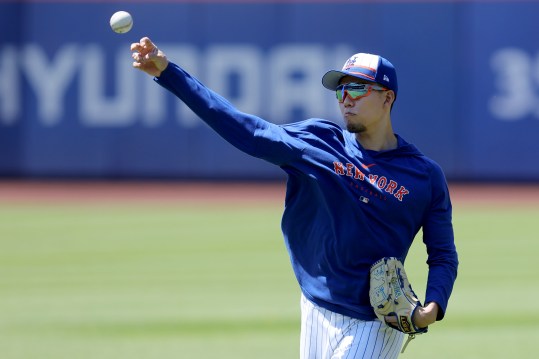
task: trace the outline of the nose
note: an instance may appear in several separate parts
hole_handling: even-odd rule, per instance
[[[355,102],[355,101],[350,98],[346,93],[345,96],[343,100],[343,105],[346,107],[353,107]]]

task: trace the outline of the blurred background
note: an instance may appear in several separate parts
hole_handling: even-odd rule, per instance
[[[209,130],[193,113],[144,74],[131,68],[129,44],[147,35],[176,62],[241,109],[278,124],[318,117],[341,122],[334,94],[321,87],[321,76],[329,69],[340,69],[349,56],[360,51],[381,54],[396,66],[399,80],[399,94],[393,114],[396,131],[442,165],[449,180],[539,181],[539,58],[535,38],[539,28],[536,17],[539,7],[538,1],[445,1],[441,0],[423,1],[313,1],[225,0],[133,2],[69,1],[2,1],[0,10],[0,175],[8,177],[226,179],[282,179],[281,170],[240,153]],[[134,30],[121,35],[112,32],[108,24],[111,14],[122,8],[134,16]]]
[[[403,358],[534,358],[539,330],[539,311],[526,303],[539,295],[538,237],[539,197],[539,53],[537,44],[539,0],[161,0],[157,1],[73,0],[0,0],[0,359],[215,358],[297,358],[299,353],[299,289],[292,272],[279,228],[284,199],[284,174],[280,169],[238,151],[214,133],[186,107],[145,74],[132,68],[130,44],[147,35],[174,61],[239,108],[279,125],[315,117],[341,122],[334,94],[321,86],[321,77],[328,69],[340,69],[348,57],[357,52],[377,53],[389,59],[397,69],[400,90],[392,115],[395,131],[441,165],[448,179],[453,200],[455,236],[460,261],[459,274],[445,319],[409,345]],[[427,277],[426,254],[421,238],[416,238],[405,263],[416,292],[424,296]],[[127,34],[116,34],[109,28],[110,15],[119,10],[131,12],[135,27]]]

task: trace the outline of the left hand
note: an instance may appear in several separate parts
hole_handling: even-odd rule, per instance
[[[426,306],[422,307],[418,307],[414,313],[413,317],[413,321],[416,327],[423,328],[427,327],[435,322],[438,314],[439,308],[438,304],[434,302],[429,302]],[[386,316],[385,318],[387,322],[392,323],[397,323],[397,318],[393,316]]]

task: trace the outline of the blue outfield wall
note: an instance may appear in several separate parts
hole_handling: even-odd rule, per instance
[[[129,45],[147,34],[175,61],[244,111],[254,113],[274,123],[287,123],[317,116],[341,123],[334,94],[321,87],[321,77],[329,68],[339,68],[350,55],[357,52],[379,53],[391,60],[397,68],[400,90],[393,116],[396,131],[442,165],[449,179],[474,180],[539,180],[539,54],[537,45],[539,2],[535,1],[335,1],[224,2],[220,1],[105,2],[61,1],[0,1],[0,175],[28,177],[73,177],[277,179],[283,176],[281,170],[238,151],[215,134],[185,106],[153,82],[150,77],[132,68]],[[132,31],[122,35],[114,34],[107,24],[112,13],[120,9],[131,12],[136,22]]]

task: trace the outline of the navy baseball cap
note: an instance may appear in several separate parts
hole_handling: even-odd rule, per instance
[[[396,71],[393,65],[386,59],[378,55],[363,53],[357,53],[349,58],[344,65],[341,71],[335,70],[328,71],[322,78],[322,83],[325,88],[335,91],[337,88],[341,79],[346,76],[351,76],[363,79],[372,82],[377,83],[393,91],[397,97],[398,88]]]

